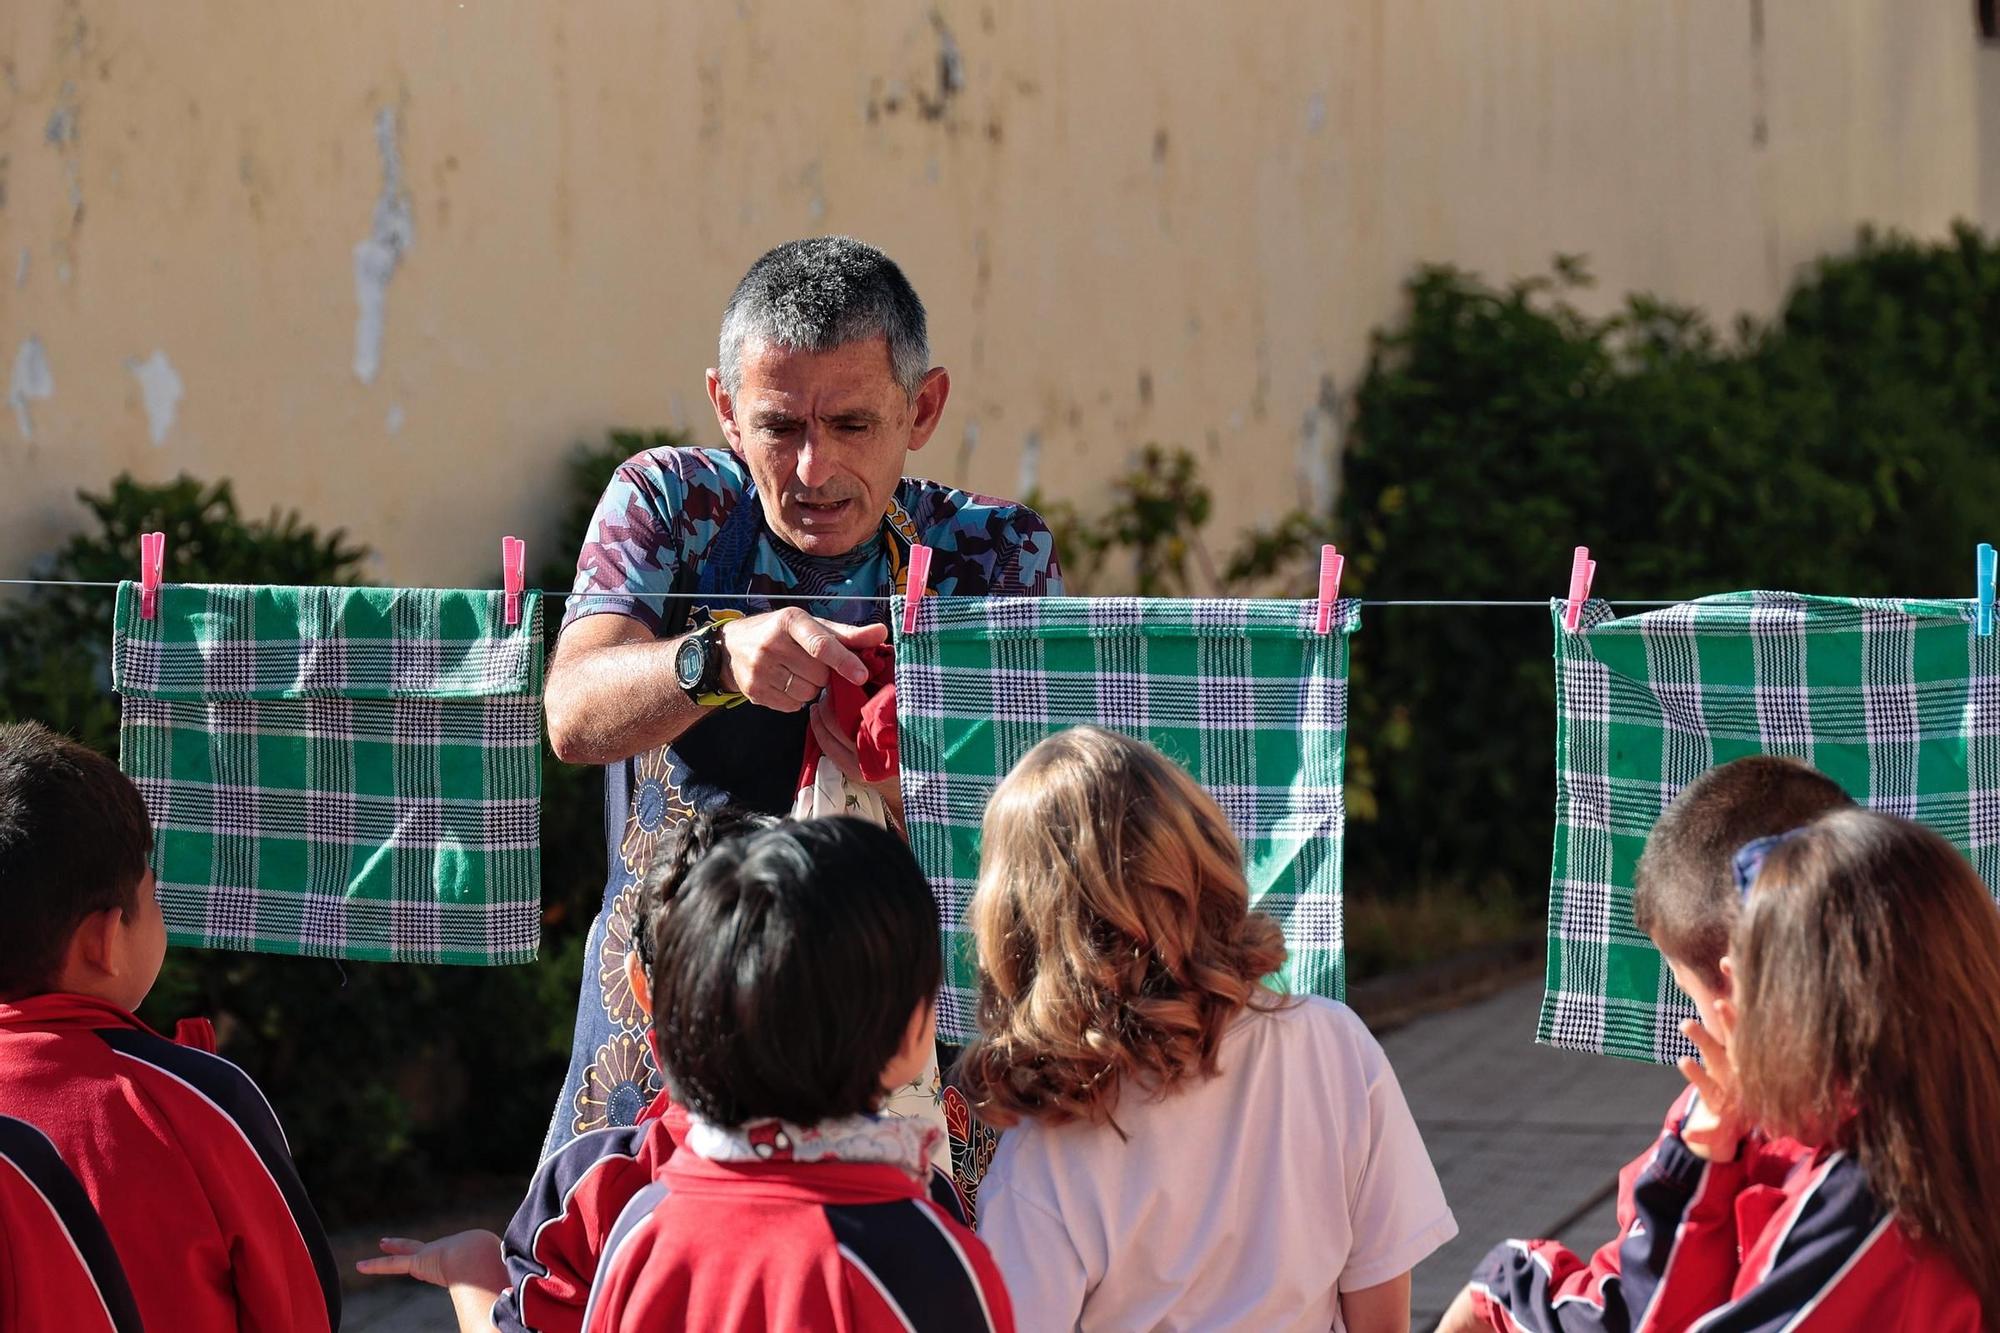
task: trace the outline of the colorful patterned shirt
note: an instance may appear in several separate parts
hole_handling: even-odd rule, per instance
[[[974,494],[925,480],[903,478],[885,519],[902,540],[869,542],[844,557],[813,557],[797,551],[772,533],[760,515],[745,586],[728,590],[756,602],[769,597],[804,598],[812,615],[844,624],[886,620],[886,604],[815,599],[882,596],[902,587],[902,550],[918,542],[934,549],[929,591],[940,595],[1057,596],[1063,590],[1051,534],[1037,513],[1021,504]],[[664,638],[675,622],[670,593],[712,543],[750,486],[749,470],[731,450],[666,449],[643,452],[619,467],[600,504],[581,554],[563,625],[590,614],[615,613],[633,617]]]

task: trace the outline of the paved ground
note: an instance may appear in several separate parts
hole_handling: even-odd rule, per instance
[[[1582,1251],[1594,1248],[1614,1232],[1616,1171],[1650,1143],[1671,1100],[1684,1085],[1676,1071],[1602,1057],[1559,1052],[1532,1042],[1542,990],[1538,980],[1515,985],[1477,1004],[1415,1020],[1382,1039],[1416,1116],[1459,1225],[1459,1237],[1415,1270],[1412,1329],[1429,1329],[1491,1245],[1510,1237],[1558,1236]]]
[[[1413,1330],[1428,1330],[1490,1245],[1511,1236],[1560,1236],[1581,1250],[1594,1247],[1612,1233],[1616,1170],[1648,1144],[1681,1081],[1674,1072],[1601,1057],[1561,1053],[1532,1043],[1541,985],[1531,980],[1459,1009],[1414,1020],[1384,1038],[1459,1223],[1460,1237],[1415,1271]],[[344,1328],[355,1333],[406,1333],[454,1328],[448,1302],[435,1290],[404,1282],[378,1282],[350,1289]]]

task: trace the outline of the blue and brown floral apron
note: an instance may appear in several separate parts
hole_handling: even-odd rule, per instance
[[[638,884],[654,856],[695,812],[726,803],[778,815],[792,810],[809,724],[807,712],[784,713],[746,703],[707,718],[672,743],[605,767],[608,871],[603,903],[588,935],[570,1065],[543,1150],[545,1157],[581,1132],[633,1123],[662,1086],[645,1037],[650,1019],[625,977]],[[761,509],[753,486],[739,500],[704,553],[688,553],[664,613],[660,638],[673,638],[692,626],[770,610],[769,598],[745,594],[761,527]],[[964,1188],[973,1184],[956,1165],[962,1155],[970,1167],[978,1155],[966,1149],[968,1116],[950,1116],[945,1091],[933,1070],[925,1086],[902,1090],[887,1109],[949,1124],[955,1173]],[[879,595],[902,590],[915,525],[894,505],[884,525],[890,574]],[[829,600],[814,612],[845,624],[886,620],[886,603]]]

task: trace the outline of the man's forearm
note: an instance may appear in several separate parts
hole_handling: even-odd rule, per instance
[[[568,651],[559,646],[544,695],[551,745],[562,761],[581,764],[609,764],[674,741],[714,709],[694,703],[677,685],[672,664],[681,639],[603,645]]]

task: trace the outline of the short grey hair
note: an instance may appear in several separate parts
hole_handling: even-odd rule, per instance
[[[724,388],[733,396],[740,389],[742,348],[753,341],[793,351],[824,352],[852,342],[880,336],[886,339],[894,378],[912,400],[930,367],[925,308],[899,267],[880,250],[846,236],[823,236],[784,243],[758,258],[739,283],[724,310],[719,343],[718,374]]]

